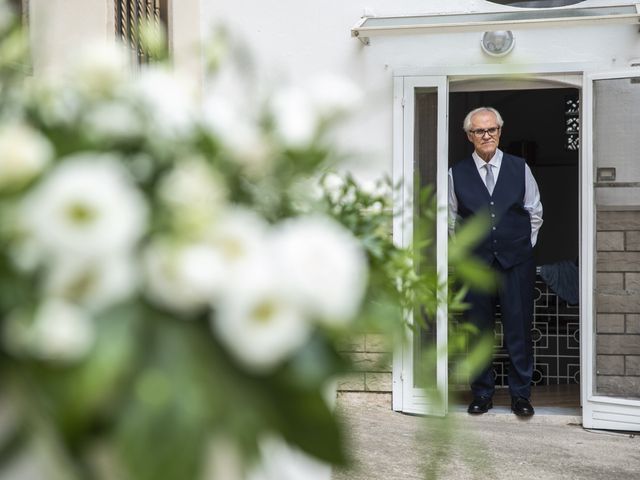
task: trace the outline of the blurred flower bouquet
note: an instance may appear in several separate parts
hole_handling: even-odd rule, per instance
[[[337,352],[337,344],[355,332],[378,331],[392,339],[402,333],[400,306],[407,306],[417,290],[433,311],[437,285],[432,270],[414,273],[409,253],[392,245],[389,194],[364,191],[350,178],[339,180],[324,174],[338,156],[330,132],[360,97],[353,85],[333,77],[320,78],[303,89],[289,88],[275,92],[251,110],[213,91],[198,99],[166,66],[156,63],[131,74],[125,56],[115,47],[94,48],[71,64],[67,80],[32,78],[23,73],[28,46],[22,31],[0,2],[0,402],[0,476],[57,479],[301,479],[310,470],[346,461],[340,426],[331,408],[332,385],[350,366]]]

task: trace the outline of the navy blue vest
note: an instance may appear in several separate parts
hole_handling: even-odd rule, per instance
[[[479,256],[489,264],[496,259],[503,268],[509,268],[531,258],[532,254],[530,214],[524,209],[525,181],[525,159],[504,153],[501,166],[493,194],[490,195],[471,156],[452,166],[454,189],[458,202],[458,214],[463,220],[475,214],[488,215],[491,230],[474,251]]]

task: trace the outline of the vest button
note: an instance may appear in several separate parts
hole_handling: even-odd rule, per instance
[[[498,252],[493,252],[496,257],[498,254]]]
[[[493,218],[495,218],[495,214],[492,213],[491,216]]]
[[[491,228],[493,229],[491,230],[494,230],[495,232],[496,228],[495,226]]]
[[[490,205],[494,205],[494,202],[492,201],[490,201]]]

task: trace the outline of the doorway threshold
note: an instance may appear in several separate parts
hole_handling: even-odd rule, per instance
[[[582,415],[581,408],[567,407],[554,407],[536,406],[534,403],[535,413],[532,417],[519,417],[511,412],[510,406],[497,405],[486,413],[478,415],[471,415],[467,413],[467,405],[457,404],[451,406],[450,413],[455,418],[462,421],[466,421],[481,422],[485,421],[493,422],[497,421],[502,422],[524,422],[534,424],[567,425],[582,426]]]
[[[469,391],[452,392],[454,396],[450,409],[454,415],[476,419],[487,418],[497,420],[520,421],[528,421],[541,424],[567,424],[582,425],[582,410],[580,406],[580,397],[579,384],[565,385],[533,386],[531,399],[535,410],[535,416],[526,418],[518,417],[511,412],[508,388],[504,387],[497,387],[493,400],[494,407],[485,414],[477,415],[468,415],[467,409],[471,396]]]

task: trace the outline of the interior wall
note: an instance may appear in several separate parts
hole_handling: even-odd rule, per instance
[[[474,149],[462,129],[463,120],[468,111],[481,106],[492,106],[500,112],[505,122],[499,145],[503,151],[524,157],[527,161],[538,184],[544,211],[544,223],[539,234],[535,252],[537,265],[541,265],[564,260],[577,260],[579,253],[579,191],[578,150],[566,150],[566,130],[565,103],[568,98],[577,98],[578,90],[574,88],[555,88],[551,89],[466,92],[450,93],[449,140],[449,159],[452,164],[471,154]]]

